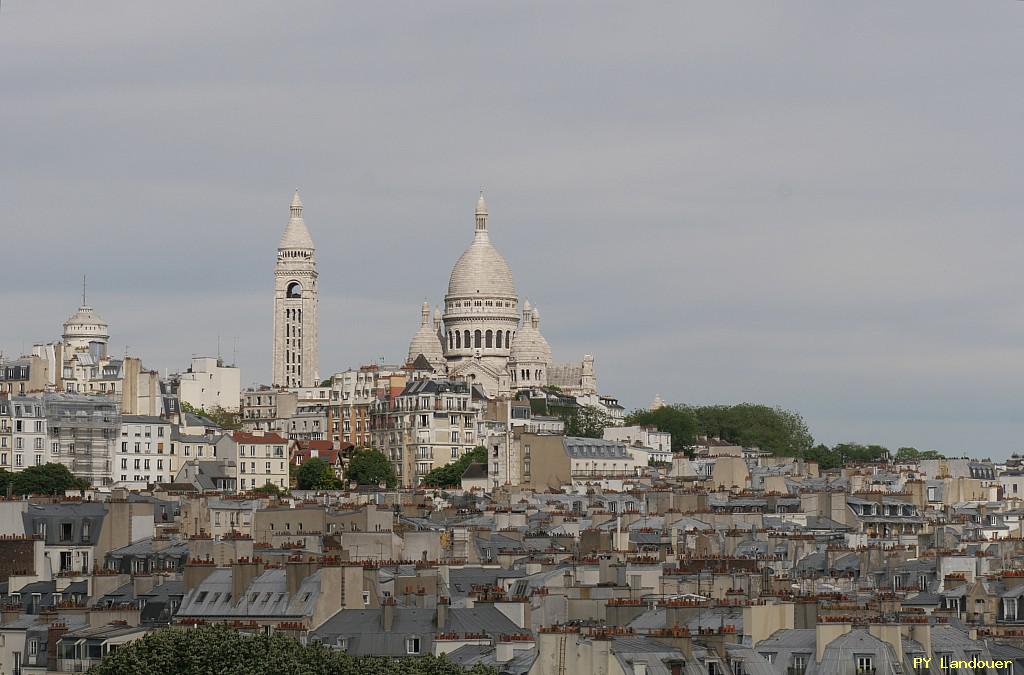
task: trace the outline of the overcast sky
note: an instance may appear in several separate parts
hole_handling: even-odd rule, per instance
[[[111,324],[112,352],[137,354],[152,368],[185,369],[192,354],[232,353],[236,335],[243,384],[269,381],[274,257],[294,187],[300,188],[320,268],[321,376],[375,360],[402,361],[424,300],[441,303],[451,266],[472,238],[476,191],[486,188],[493,241],[509,262],[521,297],[537,304],[557,361],[595,354],[600,390],[634,409],[658,395],[675,402],[762,402],[799,410],[818,440],[872,442],[1002,458],[1024,446],[1024,280],[1022,274],[1024,3],[1011,1],[541,2],[78,2],[2,0],[0,18],[0,349],[10,355],[55,338],[79,302],[81,274],[89,274],[89,301]]]

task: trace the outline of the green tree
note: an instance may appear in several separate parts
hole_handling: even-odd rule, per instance
[[[565,436],[583,436],[587,438],[599,438],[603,436],[605,427],[613,426],[614,422],[609,415],[599,408],[592,406],[561,406],[557,407],[553,406],[549,409],[565,423]]]
[[[442,657],[426,656],[414,659],[392,659],[384,657],[358,657],[318,644],[303,645],[282,633],[246,635],[221,625],[192,628],[168,628],[155,631],[137,640],[121,646],[88,671],[93,675],[161,675],[168,672],[183,675],[302,675],[309,674],[366,675],[495,675],[495,669],[479,665],[467,670]]]
[[[734,405],[699,406],[691,408],[698,421],[698,427],[702,435],[719,438],[745,447],[755,447],[775,455],[786,456],[799,456],[813,445],[813,439],[805,422],[799,413],[761,404],[742,403]]]
[[[459,459],[444,466],[434,468],[424,476],[421,483],[434,487],[445,487],[460,486],[462,475],[471,463],[481,463],[487,465],[487,453],[486,448],[479,446],[462,455]]]
[[[807,461],[812,461],[818,464],[819,470],[826,471],[840,467],[842,464],[841,458],[827,446],[823,444],[819,444],[803,452],[801,457]]]
[[[833,447],[833,451],[838,455],[841,464],[852,463],[861,463],[880,462],[888,459],[889,455],[888,449],[882,446],[873,444],[869,445],[865,445],[857,443],[848,442],[838,444]]]
[[[225,410],[219,407],[215,407],[208,410],[204,408],[197,408],[185,401],[180,401],[180,405],[182,412],[192,413],[208,419],[218,426],[226,430],[236,431],[241,429],[243,418],[241,412],[234,412]]]
[[[392,465],[383,453],[371,448],[364,448],[355,452],[352,457],[345,473],[346,479],[355,482],[360,485],[377,485],[384,482],[388,487],[394,487],[398,484]]]
[[[269,496],[277,497],[282,495],[285,491],[278,486],[269,481],[259,488],[254,488],[252,492]]]
[[[14,474],[6,470],[0,469],[0,497],[3,497],[7,496],[9,488],[11,488]]]
[[[684,406],[663,406],[652,410],[637,410],[626,417],[625,424],[630,426],[635,425],[647,425],[654,426],[657,430],[670,433],[672,441],[672,449],[677,452],[687,451],[693,447],[697,436],[698,422],[693,410]]]
[[[900,447],[893,458],[895,462],[908,462],[929,459],[944,459],[944,456],[935,450],[920,451],[912,447]]]
[[[10,479],[13,493],[19,495],[41,494],[54,495],[60,494],[70,489],[86,489],[90,485],[87,480],[76,478],[63,464],[55,463],[41,465],[31,466],[13,475]]]
[[[296,484],[300,490],[328,490],[341,488],[341,484],[336,475],[334,470],[329,463],[318,457],[311,457],[300,466],[295,473]]]

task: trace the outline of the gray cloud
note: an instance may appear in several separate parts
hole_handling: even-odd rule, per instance
[[[602,388],[632,406],[646,405],[655,393],[680,402],[759,400],[799,409],[824,441],[856,440],[1006,456],[1024,430],[1015,400],[1024,371],[1024,307],[1020,287],[1023,152],[1017,131],[1024,107],[1019,71],[1024,14],[1017,3],[902,2],[477,3],[191,2],[159,3],[6,0],[0,13],[0,222],[6,249],[0,296],[0,347],[11,353],[34,341],[53,339],[76,304],[80,274],[89,272],[92,301],[112,325],[116,350],[128,346],[152,367],[182,368],[192,353],[230,352],[236,334],[244,382],[269,378],[271,268],[292,187],[301,186],[322,276],[322,361],[325,371],[403,355],[424,297],[439,303],[452,264],[471,237],[475,191],[487,187],[495,243],[511,264],[521,294],[542,307],[543,330],[561,360],[595,353]]]

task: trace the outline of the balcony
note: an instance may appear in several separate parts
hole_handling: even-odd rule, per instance
[[[587,470],[579,469],[571,471],[571,478],[590,479],[615,478],[635,478],[637,474],[634,470],[586,469]]]

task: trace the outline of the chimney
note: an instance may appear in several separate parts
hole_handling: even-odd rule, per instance
[[[383,601],[382,612],[383,628],[385,632],[390,632],[393,626],[396,600],[392,597],[388,597]]]
[[[47,647],[48,663],[55,668],[57,661],[57,643],[68,630],[67,625],[61,621],[52,623],[48,628],[47,635]]]
[[[259,575],[262,565],[262,560],[259,558],[251,558],[243,557],[236,560],[231,566],[232,572],[232,597],[237,600],[243,597],[254,579]]]
[[[189,560],[186,564],[184,572],[184,581],[186,590],[189,591],[198,587],[216,568],[212,560],[200,560]]]
[[[438,632],[444,631],[446,627],[448,619],[448,613],[450,602],[447,597],[439,597],[437,601],[437,628]]]
[[[499,641],[496,643],[495,656],[496,663],[506,663],[511,661],[514,655],[514,649],[511,641]]]
[[[135,574],[132,578],[133,590],[135,595],[138,596],[147,593],[153,589],[155,580],[152,574]]]
[[[317,568],[316,562],[311,559],[307,561],[303,561],[300,554],[297,560],[289,559],[286,563],[286,573],[287,591],[290,597],[294,597],[297,593],[300,586],[303,580],[315,572]]]

